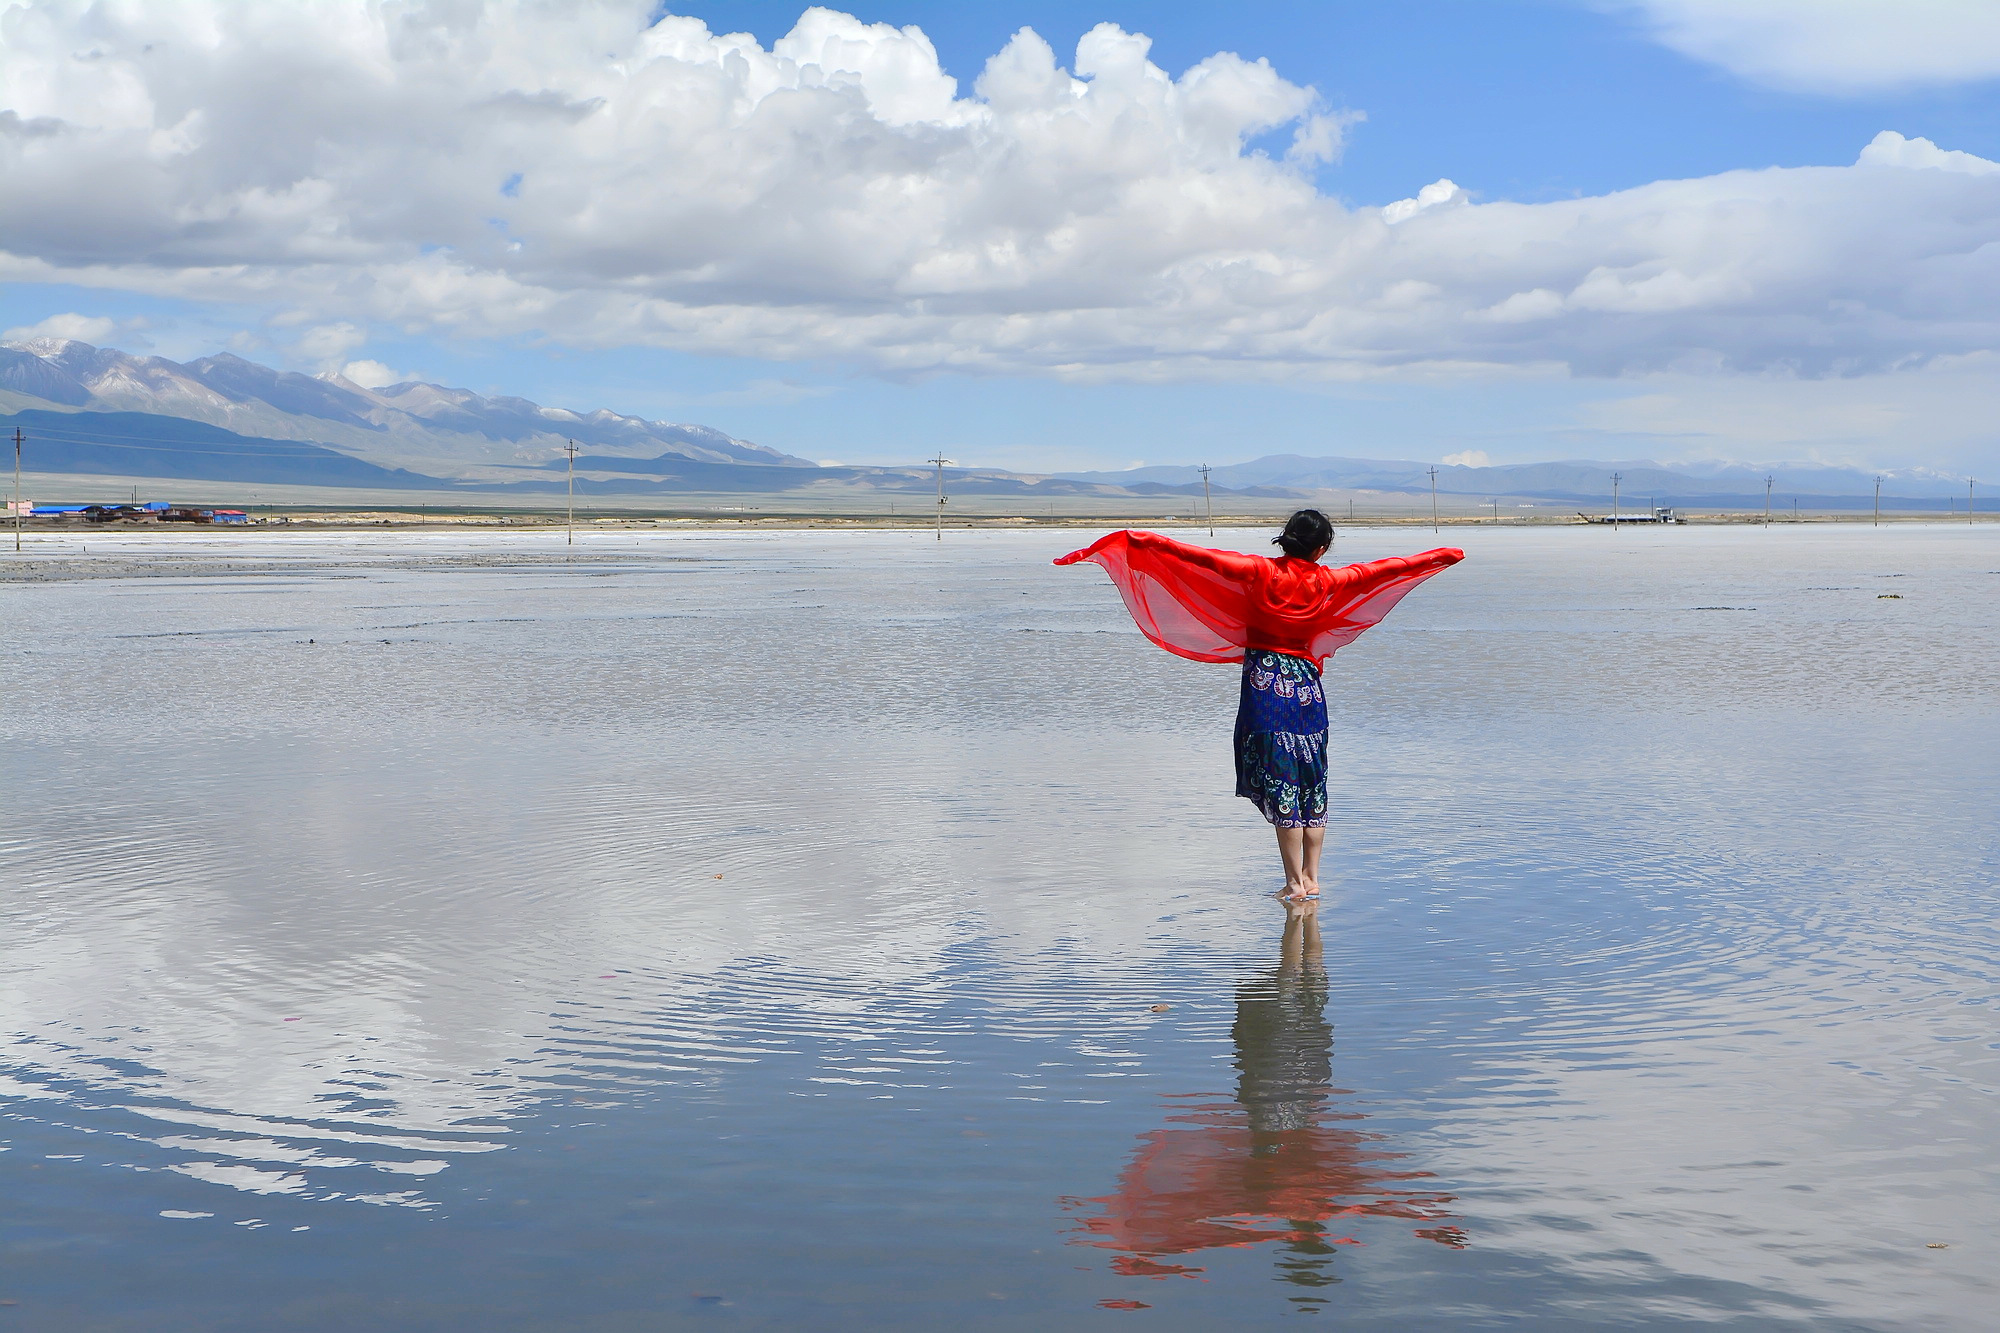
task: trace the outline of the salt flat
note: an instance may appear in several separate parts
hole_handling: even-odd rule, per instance
[[[1470,554],[1330,664],[1335,808],[1319,962],[1285,949],[1269,833],[1229,788],[1234,672],[1175,660],[1141,640],[1100,574],[1048,566],[1072,532],[690,533],[300,535],[35,535],[39,576],[6,588],[5,826],[0,826],[1,1293],[24,1328],[831,1327],[1069,1327],[1133,1301],[1165,1328],[1255,1324],[1318,1308],[1354,1325],[1974,1327],[1992,1300],[2000,1157],[1987,1130],[2000,1080],[1994,790],[2000,789],[2000,528],[1778,526],[1771,529],[1351,531],[1332,558],[1355,561],[1447,542]],[[1298,1214],[1216,1213],[1224,1199]]]

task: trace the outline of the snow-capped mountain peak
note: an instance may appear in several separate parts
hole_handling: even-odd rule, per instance
[[[569,437],[599,454],[627,457],[678,456],[700,461],[811,467],[811,462],[741,440],[705,426],[653,421],[600,409],[585,414],[509,396],[487,398],[468,390],[412,381],[372,390],[336,374],[314,376],[271,368],[224,351],[184,364],[59,338],[0,344],[0,391],[73,408],[148,413],[201,421],[236,432],[317,443],[375,463],[449,474],[470,467],[555,457]]]

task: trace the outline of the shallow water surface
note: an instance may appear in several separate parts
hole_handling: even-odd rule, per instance
[[[1324,905],[1287,913],[1267,829],[1229,792],[1234,671],[1176,660],[1140,640],[1100,572],[1047,565],[1087,533],[589,534],[571,551],[541,535],[45,537],[6,598],[5,822],[0,824],[0,1292],[0,1330],[882,1328],[1238,1327],[1317,1314],[1346,1326],[1980,1328],[2000,1292],[1996,875],[2000,778],[2000,527],[1457,531],[1469,555],[1329,664],[1335,805]],[[1433,545],[1430,533],[1354,530],[1336,555],[1354,561]]]

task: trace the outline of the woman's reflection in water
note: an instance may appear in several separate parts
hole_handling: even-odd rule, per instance
[[[1304,1288],[1332,1284],[1334,1247],[1361,1243],[1344,1233],[1349,1217],[1388,1217],[1424,1222],[1415,1235],[1457,1248],[1465,1244],[1464,1233],[1449,1223],[1452,1196],[1410,1188],[1431,1173],[1388,1169],[1401,1155],[1378,1148],[1379,1136],[1354,1127],[1364,1116],[1337,1108],[1331,1074],[1332,1028],[1324,1013],[1328,995],[1315,902],[1289,903],[1277,968],[1239,984],[1233,1035],[1239,1076],[1233,1105],[1194,1098],[1169,1117],[1170,1125],[1146,1134],[1112,1197],[1072,1201],[1087,1211],[1078,1242],[1120,1251],[1113,1270],[1133,1276],[1193,1275],[1202,1269],[1164,1261],[1210,1248],[1276,1243],[1280,1278]],[[1318,1299],[1301,1293],[1294,1301],[1317,1306]]]

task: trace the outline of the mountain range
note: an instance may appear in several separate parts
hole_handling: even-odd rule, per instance
[[[201,421],[239,435],[314,443],[369,462],[450,477],[475,473],[480,466],[536,465],[561,457],[567,439],[601,454],[625,457],[677,456],[699,461],[811,467],[810,461],[739,440],[706,426],[655,422],[602,410],[583,414],[512,397],[484,397],[467,391],[411,381],[371,390],[337,375],[312,376],[273,369],[224,352],[182,364],[158,357],[141,357],[64,338],[0,344],[0,391],[37,402],[0,405],[43,408],[55,405],[97,412],[135,412]]]
[[[34,441],[31,467],[47,472],[488,494],[547,494],[567,489],[567,443],[578,444],[576,492],[583,494],[785,493],[864,490],[922,493],[936,484],[929,467],[826,467],[701,425],[653,421],[602,410],[584,413],[415,381],[372,390],[337,375],[312,376],[278,370],[226,353],[184,363],[61,339],[0,343],[0,428],[19,428]],[[976,469],[950,469],[952,488],[960,493],[1033,496],[1198,493],[1200,488],[1143,482],[1130,486]]]
[[[704,426],[656,421],[599,410],[587,413],[414,381],[370,389],[340,376],[280,371],[225,352],[184,363],[61,339],[0,343],[0,427],[19,428],[34,441],[34,471],[472,493],[550,493],[566,487],[567,443],[577,444],[577,491],[587,494],[925,492],[936,483],[931,468],[820,465]],[[1768,476],[1774,497],[1850,507],[1872,498],[1877,477],[1855,469],[1795,464],[1765,469],[1726,464],[1572,461],[1490,466],[1279,454],[1212,468],[1207,479],[1215,495],[1284,500],[1367,493],[1416,496],[1435,488],[1443,495],[1555,501],[1600,507],[1610,503],[1614,471],[1624,501],[1751,507],[1763,504]],[[1145,497],[1201,495],[1203,475],[1190,466],[1028,475],[993,469],[947,469],[953,492],[980,495]],[[1938,507],[1964,491],[1964,479],[1911,468],[1884,474],[1884,497]]]
[[[1762,503],[1768,476],[1774,497],[1851,498],[1872,497],[1877,476],[1882,477],[1885,496],[1941,499],[1964,494],[1966,478],[1924,469],[1890,470],[1880,474],[1835,466],[1792,463],[1759,468],[1730,463],[1672,464],[1576,460],[1506,465],[1435,464],[1437,492],[1454,496],[1531,497],[1600,504],[1611,502],[1615,472],[1619,493],[1628,504],[1643,504],[1650,495],[1665,503]],[[1210,471],[1210,484],[1234,489],[1277,486],[1310,492],[1353,491],[1429,493],[1433,465],[1405,460],[1270,455],[1239,464],[1215,466]],[[1113,472],[1075,472],[1061,475],[1087,481],[1151,482],[1179,487],[1201,483],[1198,468],[1163,465]]]

